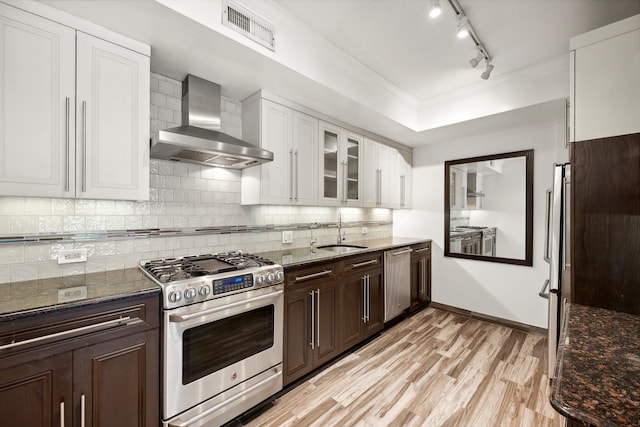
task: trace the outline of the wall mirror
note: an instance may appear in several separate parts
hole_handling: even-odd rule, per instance
[[[522,151],[447,161],[445,163],[445,256],[521,265],[532,266],[533,206],[533,150]]]

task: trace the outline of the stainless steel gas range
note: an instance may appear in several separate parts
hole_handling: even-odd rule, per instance
[[[234,418],[282,389],[283,331],[283,312],[284,308],[283,285],[284,274],[282,266],[260,257],[240,252],[231,252],[147,261],[140,261],[140,268],[162,288],[163,306],[162,357],[163,361],[162,384],[162,410],[163,426],[218,426]]]

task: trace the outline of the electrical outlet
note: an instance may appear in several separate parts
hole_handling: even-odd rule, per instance
[[[83,262],[87,261],[87,248],[82,248],[80,249],[59,250],[57,254],[57,258],[58,264],[62,264]]]
[[[282,243],[284,244],[288,244],[293,243],[292,232],[293,231],[290,230],[286,231],[282,231]]]
[[[369,232],[368,227],[362,227],[361,230],[361,234],[367,234]]]
[[[58,302],[60,303],[82,299],[87,298],[87,288],[86,284],[81,286],[59,289],[58,292]]]

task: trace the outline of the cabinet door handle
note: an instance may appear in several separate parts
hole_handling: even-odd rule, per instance
[[[382,170],[380,169],[378,169],[378,173],[377,194],[377,204],[380,205],[382,204],[382,199],[381,201],[382,193],[381,185],[382,183]]]
[[[363,262],[352,264],[352,268],[357,268],[374,264],[378,264],[378,260],[374,260],[376,259],[372,260],[371,260]]]
[[[418,254],[419,253],[426,252],[424,251],[428,251],[431,249],[428,247],[424,247],[426,248],[416,249],[415,248],[414,253]]]
[[[421,294],[425,294],[426,276],[426,261],[423,257],[420,261],[421,269]]]
[[[331,270],[325,270],[320,272],[307,275],[303,276],[296,276],[295,280],[296,282],[301,281],[307,280],[320,277],[326,276],[332,273],[334,271],[330,269]]]
[[[310,344],[312,351],[315,347],[315,329],[314,325],[315,321],[315,292],[316,291],[312,290],[309,295],[311,296],[311,314],[310,318],[311,324],[311,339]]]
[[[343,163],[343,202],[347,204],[348,198],[348,174],[347,163],[345,160]]]
[[[366,275],[366,289],[367,303],[366,308],[367,306],[367,312],[366,319],[368,323],[370,320],[370,275]]]
[[[60,427],[64,427],[65,425],[65,417],[64,419],[65,411],[65,405],[63,400],[61,403],[60,401]]]
[[[80,426],[83,427],[85,427],[86,412],[85,403],[85,396],[83,393],[81,396],[81,422]]]
[[[0,351],[46,340],[50,339],[59,338],[82,332],[86,333],[112,326],[128,325],[131,319],[128,315],[120,318],[72,329],[43,336],[17,342],[13,342],[5,345],[0,346]]]
[[[320,288],[315,291],[317,294],[317,302],[316,321],[316,345],[319,350],[320,346]]]
[[[87,139],[86,116],[86,101],[82,101],[82,112],[83,134],[83,153],[82,168],[83,172],[82,179],[82,192],[86,192],[86,186],[87,170],[86,166],[87,162],[87,152],[86,154],[87,145],[86,141]]]
[[[400,191],[401,199],[400,206],[403,207],[405,206],[405,175],[403,174],[401,174],[400,179]]]
[[[290,168],[289,193],[289,200],[292,201],[293,199],[293,166],[294,168],[293,161],[293,151],[291,148],[289,151],[289,164]]]
[[[363,275],[361,279],[362,279],[363,291],[363,318],[362,316],[363,323],[366,323],[367,319],[367,275]]]
[[[70,98],[66,96],[65,105],[66,122],[65,133],[65,145],[66,149],[65,158],[65,192],[69,192],[70,170],[70,164],[69,160],[70,152]]]
[[[295,201],[298,201],[298,197],[299,179],[299,171],[298,154],[298,150],[295,150],[294,154],[295,156],[295,197],[294,195]]]

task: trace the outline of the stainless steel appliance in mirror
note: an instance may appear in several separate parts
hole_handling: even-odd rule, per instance
[[[445,256],[521,265],[532,266],[533,206],[533,150],[521,151],[447,161],[445,163]]]

